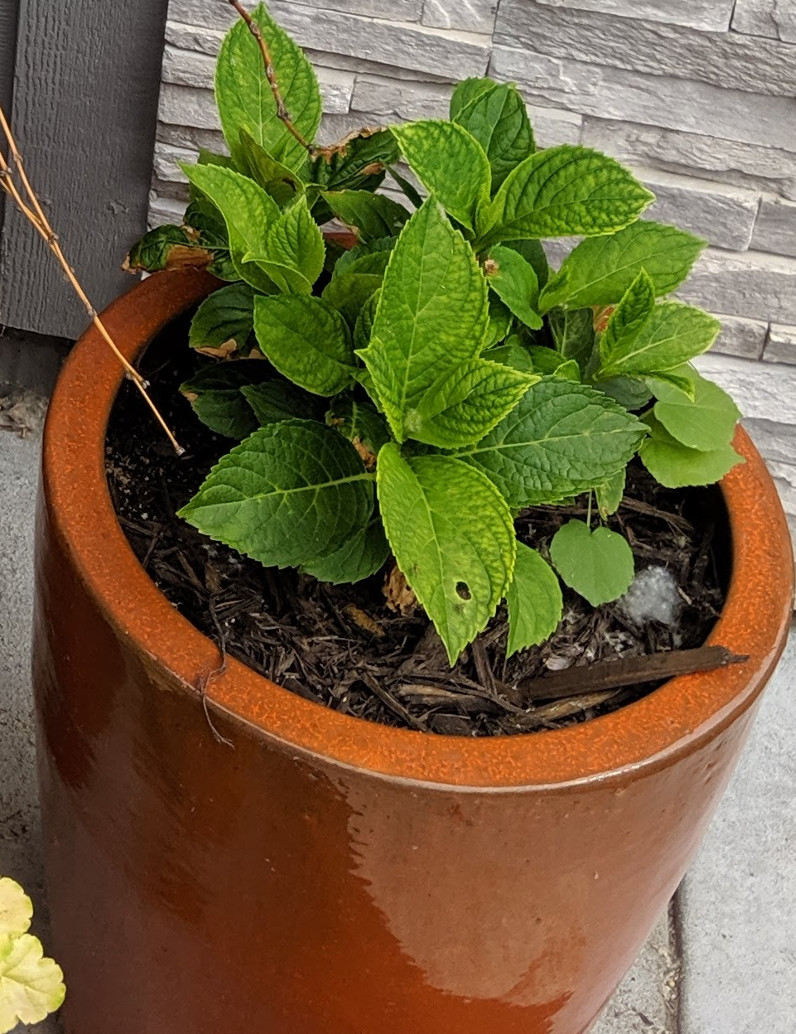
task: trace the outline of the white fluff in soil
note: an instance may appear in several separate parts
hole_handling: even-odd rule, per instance
[[[652,621],[658,622],[671,626],[676,624],[681,602],[675,577],[668,569],[660,566],[649,566],[639,572],[625,595],[620,599],[619,603],[626,616],[635,624],[640,626]]]

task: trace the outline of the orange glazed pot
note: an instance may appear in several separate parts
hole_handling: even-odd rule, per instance
[[[743,430],[735,442],[746,458],[722,483],[731,523],[733,572],[726,607],[710,638],[750,660],[723,670],[673,679],[648,696],[610,715],[568,728],[508,738],[463,739],[398,730],[329,711],[264,679],[234,659],[208,690],[213,723],[228,743],[212,735],[197,686],[218,664],[218,650],[168,603],[139,565],[117,522],[105,483],[105,426],[122,377],[117,363],[92,328],[71,352],[52,401],[46,429],[39,516],[34,671],[53,947],[69,986],[63,1017],[70,1034],[583,1034],[612,993],[681,879],[742,749],[759,697],[783,647],[792,607],[792,561],[786,525],[771,478]],[[126,355],[134,360],[157,332],[214,288],[205,273],[158,273],[108,308],[105,321]]]

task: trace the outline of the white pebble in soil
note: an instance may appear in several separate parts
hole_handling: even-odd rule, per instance
[[[660,566],[649,566],[639,571],[627,592],[619,602],[626,616],[635,624],[640,626],[652,621],[658,622],[671,626],[676,624],[681,602],[675,577],[668,569]]]

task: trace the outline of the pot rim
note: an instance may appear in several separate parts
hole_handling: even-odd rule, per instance
[[[732,576],[724,609],[707,641],[749,656],[749,661],[715,671],[675,677],[645,697],[610,714],[561,729],[507,737],[451,737],[389,727],[330,710],[271,682],[234,658],[206,690],[209,701],[291,752],[315,755],[337,765],[395,779],[460,788],[510,790],[593,783],[623,777],[640,768],[659,767],[717,734],[755,702],[782,653],[792,613],[793,564],[788,527],[773,481],[745,431],[739,427],[734,444],[747,461],[730,472],[721,484],[729,515],[732,544]],[[117,633],[133,643],[147,667],[161,666],[170,689],[196,695],[202,679],[219,667],[218,648],[172,606],[143,569],[122,532],[111,501],[105,474],[105,434],[110,412],[124,372],[93,325],[79,339],[64,366],[50,404],[43,440],[42,490],[48,516],[81,579]],[[163,327],[197,303],[219,283],[205,272],[184,270],[154,274],[115,301],[102,316],[121,351],[132,362]]]

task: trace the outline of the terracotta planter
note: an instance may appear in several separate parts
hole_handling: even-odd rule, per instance
[[[104,478],[104,431],[121,373],[93,329],[74,349],[53,398],[46,431],[38,538],[35,680],[54,955],[63,963],[69,990],[63,1018],[72,1034],[582,1034],[611,994],[684,873],[744,743],[759,696],[782,650],[792,605],[792,566],[788,533],[772,481],[746,435],[739,431],[736,444],[748,460],[723,483],[732,526],[733,575],[727,605],[711,639],[751,658],[731,669],[674,679],[648,697],[609,716],[568,729],[512,738],[466,740],[391,729],[327,711],[261,678],[235,660],[211,688],[213,721],[230,745],[213,739],[195,685],[218,662],[217,649],[170,606],[136,561],[115,519]],[[107,322],[130,359],[173,317],[198,301],[213,285],[203,274],[166,273],[145,281],[107,310]]]

